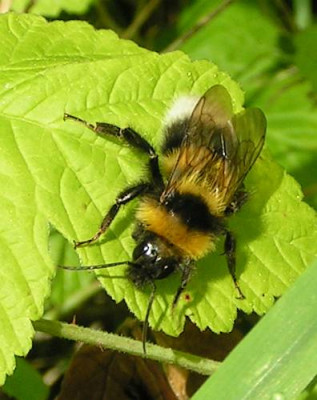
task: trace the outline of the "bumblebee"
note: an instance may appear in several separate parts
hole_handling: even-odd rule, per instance
[[[259,155],[264,143],[266,128],[266,118],[259,108],[249,108],[237,114],[233,113],[231,97],[223,86],[217,85],[210,88],[200,99],[184,98],[174,106],[168,114],[161,149],[163,174],[160,169],[158,155],[152,146],[138,133],[130,128],[122,129],[113,125],[99,122],[94,125],[66,113],[64,117],[84,124],[97,134],[106,137],[110,135],[122,140],[134,148],[146,153],[149,157],[149,179],[138,183],[123,190],[105,216],[96,234],[88,240],[75,242],[75,248],[95,242],[108,229],[121,207],[137,197],[141,199],[136,212],[136,226],[133,234],[136,244],[131,260],[101,265],[84,266],[76,269],[101,269],[127,264],[127,277],[138,289],[150,284],[152,289],[143,326],[143,348],[144,354],[146,340],[148,320],[156,289],[155,281],[166,278],[175,271],[179,271],[181,278],[172,306],[174,307],[189,280],[196,261],[215,249],[217,237],[225,235],[224,249],[229,271],[233,279],[239,297],[243,297],[236,278],[235,269],[236,260],[235,253],[236,242],[233,233],[228,229],[226,221],[229,216],[237,211],[248,198],[243,181]]]

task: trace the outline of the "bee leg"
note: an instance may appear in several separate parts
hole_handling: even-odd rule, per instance
[[[114,125],[109,124],[105,123],[96,123],[95,131],[100,135],[105,135],[109,134],[127,142],[131,146],[148,154],[149,158],[149,163],[150,169],[154,183],[157,185],[163,186],[163,180],[159,169],[158,160],[158,156],[154,148],[137,132],[130,128],[126,128],[122,129]]]
[[[146,351],[147,333],[149,325],[149,323],[148,322],[150,313],[155,296],[156,290],[156,286],[154,282],[155,281],[150,282],[152,289],[148,304],[144,321],[142,333],[142,343],[143,351],[144,355],[146,355]]]
[[[233,235],[230,231],[226,231],[226,235],[224,247],[224,251],[226,255],[227,260],[228,268],[233,280],[240,299],[244,299],[245,297],[243,294],[237,281],[236,274],[236,240]]]
[[[249,195],[246,191],[242,189],[236,193],[232,201],[226,209],[225,212],[226,216],[229,216],[237,212],[243,205],[248,199]]]
[[[173,300],[172,307],[172,309],[174,309],[177,303],[182,292],[183,292],[187,285],[190,279],[192,270],[193,268],[193,263],[194,262],[190,261],[182,267],[182,272],[181,283],[177,290],[177,291]]]
[[[163,186],[163,181],[162,176],[159,169],[158,160],[158,156],[156,153],[154,148],[137,132],[130,128],[124,128],[122,129],[118,126],[102,122],[98,122],[94,125],[89,123],[86,121],[66,113],[64,115],[64,120],[69,119],[76,121],[83,124],[88,128],[100,136],[105,137],[109,136],[113,136],[121,140],[123,140],[131,146],[146,153],[150,157],[149,164],[153,180],[156,185]]]
[[[117,214],[121,206],[127,203],[143,193],[149,188],[150,184],[148,183],[141,183],[135,186],[130,187],[121,192],[116,199],[115,203],[110,209],[104,218],[101,224],[99,229],[93,237],[87,240],[76,242],[74,242],[74,247],[76,248],[81,246],[86,245],[95,241],[104,233],[105,233]]]

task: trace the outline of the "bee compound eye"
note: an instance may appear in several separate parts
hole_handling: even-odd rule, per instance
[[[150,242],[148,241],[143,241],[135,247],[133,254],[133,260],[135,261],[139,260],[141,262],[146,262],[150,261],[152,262],[156,260],[158,253],[157,247]]]

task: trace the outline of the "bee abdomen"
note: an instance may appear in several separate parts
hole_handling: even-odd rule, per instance
[[[173,194],[163,205],[159,200],[146,196],[141,200],[137,214],[137,220],[142,224],[143,228],[163,238],[177,249],[182,256],[187,256],[193,259],[199,259],[210,251],[214,249],[217,236],[223,232],[223,228],[222,219],[212,216],[209,212],[208,208],[203,199],[191,194]]]
[[[181,194],[176,192],[168,198],[164,205],[169,212],[176,215],[187,227],[190,230],[202,232],[211,232],[217,234],[223,230],[222,219],[211,215],[208,207],[202,197],[188,193]]]

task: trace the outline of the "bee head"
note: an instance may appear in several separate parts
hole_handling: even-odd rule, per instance
[[[172,252],[171,246],[153,233],[149,232],[143,236],[136,246],[133,253],[133,262],[128,269],[128,277],[132,280],[135,285],[139,287],[158,279],[163,279],[172,273],[177,266],[178,260]]]

